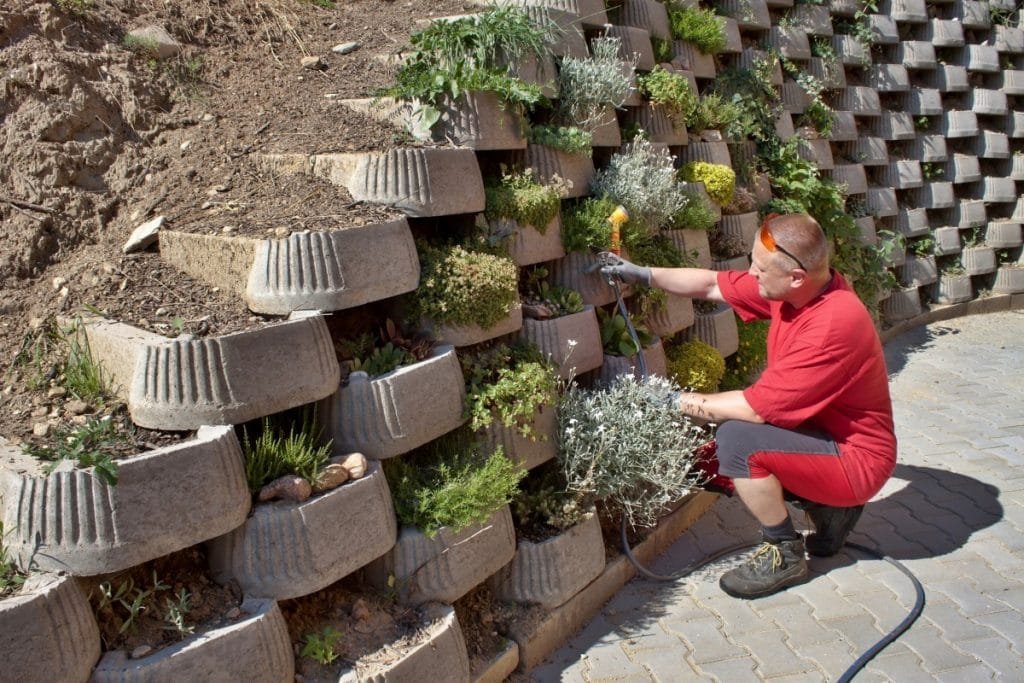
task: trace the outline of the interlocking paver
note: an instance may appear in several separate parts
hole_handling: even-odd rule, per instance
[[[924,584],[928,599],[922,618],[856,675],[857,682],[1024,680],[1024,409],[1024,385],[1016,375],[1024,363],[1024,312],[1012,311],[951,320],[912,330],[885,345],[901,456],[893,478],[866,508],[850,540],[879,550],[904,563]],[[720,592],[717,577],[743,557],[724,558],[672,586],[637,580],[619,592],[600,615],[532,675],[535,680],[592,683],[599,680],[692,681],[833,681],[909,612],[915,598],[909,580],[889,564],[848,548],[832,558],[811,558],[811,581],[757,602],[736,600]],[[668,574],[732,545],[759,539],[759,527],[738,499],[722,499],[652,565],[653,570]],[[800,512],[793,513],[797,528],[808,529]]]

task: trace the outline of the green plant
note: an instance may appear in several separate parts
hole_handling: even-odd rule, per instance
[[[333,650],[343,634],[330,626],[326,626],[321,632],[314,632],[304,636],[304,643],[299,656],[310,658],[324,666],[328,665],[337,659],[339,655]]]
[[[671,227],[675,229],[685,229],[707,231],[714,227],[718,219],[716,214],[704,199],[702,195],[687,193],[685,203],[682,209],[673,217]]]
[[[694,45],[703,53],[713,55],[723,51],[726,45],[725,22],[710,10],[691,7],[683,7],[673,4],[668,7],[668,12],[671,32],[675,38],[686,41]]]
[[[610,198],[599,198],[589,197],[574,205],[563,206],[561,238],[563,246],[567,252],[587,251],[591,249],[606,250],[610,247],[611,232],[608,218],[619,204]],[[632,221],[628,221],[623,227],[627,229]]]
[[[772,82],[772,76],[775,66],[775,58],[770,56],[765,58],[756,59],[750,68],[726,68],[719,73],[714,85],[714,91],[726,101],[731,103],[734,109],[734,117],[725,128],[725,136],[732,140],[744,140],[750,138],[761,142],[774,136],[776,117],[781,108],[778,92]]]
[[[457,430],[434,441],[412,454],[384,461],[384,469],[393,497],[397,516],[400,522],[417,528],[431,538],[445,526],[455,533],[474,523],[484,522],[495,511],[510,502],[525,471],[510,461],[499,446],[489,455],[484,455],[467,430]]]
[[[169,590],[170,586],[161,582],[154,569],[152,576],[152,587],[145,590],[135,585],[134,580],[130,577],[119,583],[115,592],[109,581],[101,582],[98,588],[101,595],[97,611],[110,608],[120,620],[118,635],[136,631],[138,624],[138,618],[145,612],[149,610],[152,602],[158,592]]]
[[[606,354],[618,356],[631,357],[642,351],[642,347],[650,345],[655,339],[646,328],[638,324],[633,325],[640,343],[639,348],[629,331],[625,318],[616,310],[610,314],[602,309],[597,309],[603,350]]]
[[[174,631],[180,639],[193,634],[195,627],[186,623],[186,617],[192,609],[191,594],[182,587],[176,596],[175,600],[166,597],[165,602],[166,611],[164,619],[166,623],[165,630]]]
[[[294,474],[314,485],[318,480],[322,469],[327,463],[331,450],[331,442],[319,445],[320,433],[313,411],[307,409],[302,411],[300,419],[286,419],[273,420],[269,417],[263,418],[259,435],[254,438],[250,437],[248,428],[243,428],[242,441],[247,482],[252,493],[257,493],[268,483],[286,474]]]
[[[159,52],[159,44],[155,39],[128,34],[122,38],[122,46],[126,49],[152,59],[156,58]]]
[[[936,181],[943,177],[945,169],[939,162],[921,162],[920,165],[924,181]]]
[[[557,399],[558,379],[553,367],[533,344],[521,343],[513,345],[499,344],[459,356],[466,385],[465,417],[469,419],[469,427],[475,431],[487,428],[496,421],[507,428],[514,428],[522,435],[536,440],[538,436],[531,427],[536,413],[543,406],[553,407]]]
[[[335,4],[334,0],[306,0],[316,6],[323,9],[335,9]]]
[[[57,0],[57,6],[62,10],[72,15],[81,17],[85,15],[94,8],[94,0]]]
[[[26,578],[25,574],[19,571],[13,561],[9,556],[8,551],[4,543],[4,534],[3,523],[0,521],[0,599],[12,594],[22,586]]]
[[[745,255],[750,251],[744,244],[741,238],[735,235],[726,233],[717,228],[713,228],[709,233],[709,244],[712,255],[720,259],[729,259]]]
[[[609,111],[622,106],[631,91],[631,83],[635,60],[622,61],[619,57],[621,39],[602,36],[590,41],[590,56],[581,58],[569,55],[563,58],[559,69],[557,106],[552,117],[554,121],[563,126],[575,126],[589,131],[608,119]]]
[[[725,360],[716,348],[697,339],[666,346],[667,373],[669,378],[679,385],[695,392],[708,393],[717,391],[720,382],[725,372]]]
[[[542,234],[546,231],[548,225],[558,214],[560,207],[560,192],[556,185],[542,185],[534,180],[531,168],[520,172],[502,172],[500,180],[485,183],[485,213],[488,220],[508,219],[514,221],[520,225],[533,227]]]
[[[962,276],[966,275],[966,271],[959,257],[956,257],[942,264],[940,271],[943,276]]]
[[[652,36],[651,39],[655,60],[658,63],[671,62],[673,58],[673,50],[672,41]]]
[[[769,325],[768,321],[760,320],[744,322],[737,316],[739,343],[738,350],[725,361],[725,372],[721,381],[721,390],[726,391],[744,389],[754,381],[755,375],[761,371],[767,361],[767,338]]]
[[[83,401],[93,401],[102,400],[106,394],[106,381],[102,369],[92,356],[88,341],[80,327],[76,327],[73,337],[68,338],[69,351],[68,356],[63,368],[62,379],[62,385],[70,392]]]
[[[381,346],[375,347],[364,356],[354,358],[351,365],[351,371],[361,371],[372,377],[384,375],[402,366],[416,362],[416,358],[405,349],[396,346],[390,341]]]
[[[724,98],[717,93],[711,92],[699,97],[694,108],[688,112],[686,122],[687,128],[694,132],[700,132],[706,130],[728,130],[739,117],[739,111],[735,103]]]
[[[720,205],[729,204],[732,200],[736,183],[736,174],[729,166],[702,161],[695,161],[684,165],[679,171],[680,179],[691,182],[703,182],[710,199]]]
[[[692,90],[688,80],[675,72],[669,71],[658,65],[651,71],[637,77],[639,91],[653,103],[662,106],[671,119],[678,125],[682,126],[686,125],[691,112],[696,110],[698,103],[697,94]]]
[[[417,244],[421,266],[420,284],[414,295],[414,306],[418,314],[431,320],[436,324],[477,325],[486,329],[492,327],[507,316],[517,302],[518,269],[512,258],[477,250],[468,244],[434,245],[421,239]]]
[[[568,491],[575,494],[583,509],[599,499],[611,513],[622,513],[632,526],[653,524],[667,507],[700,484],[703,476],[695,469],[694,450],[708,440],[706,433],[690,422],[670,399],[678,386],[661,377],[650,377],[641,381],[624,373],[606,389],[586,390],[573,383],[565,393],[559,409],[560,448],[557,456],[565,474]]]
[[[74,460],[81,469],[93,467],[95,475],[110,487],[118,483],[118,465],[113,459],[111,453],[120,447],[131,442],[130,428],[121,430],[110,417],[105,418],[91,418],[85,424],[71,428],[61,428],[54,430],[50,443],[41,446],[28,443],[22,445],[23,452],[35,458],[50,462],[43,468],[44,474],[49,475],[62,460]]]
[[[933,255],[935,246],[934,239],[930,237],[921,237],[911,241],[909,245],[910,248],[916,256],[922,258]]]
[[[434,344],[430,339],[424,336],[411,336],[406,334],[389,318],[380,330],[379,337],[364,332],[352,338],[343,338],[335,342],[335,350],[341,364],[350,372],[361,371],[372,377],[385,374],[401,366],[411,364],[422,360],[430,355]]]
[[[535,144],[542,145],[571,154],[578,154],[588,156],[592,155],[592,145],[593,137],[591,132],[575,126],[543,125],[531,126],[528,135],[529,141]]]
[[[548,271],[544,266],[534,266],[525,271],[522,295],[524,307],[524,315],[530,312],[534,318],[547,319],[577,313],[584,309],[582,295],[575,290],[551,284],[547,281]]]
[[[638,139],[629,144],[622,153],[613,154],[607,166],[595,174],[591,186],[593,194],[611,199],[614,203],[623,205],[628,211],[631,224],[644,226],[649,229],[658,229],[670,225],[674,216],[682,209],[685,201],[673,164],[674,158],[665,151],[654,147],[648,140]]]
[[[802,115],[802,123],[811,125],[824,137],[829,137],[834,120],[834,114],[832,109],[824,100],[822,96],[825,89],[823,82],[803,67],[783,57],[780,59],[783,70],[794,79],[798,86],[806,93],[810,100]]]
[[[564,474],[557,466],[553,461],[534,469],[523,481],[517,494],[510,505],[517,530],[529,529],[545,526],[559,532],[567,530],[589,517],[593,510],[581,506],[576,494],[567,491]]]

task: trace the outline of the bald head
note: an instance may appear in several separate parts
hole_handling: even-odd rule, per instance
[[[829,262],[829,244],[818,222],[807,214],[787,214],[773,218],[767,222],[767,226],[777,245],[796,256],[811,275],[819,275],[828,272]],[[791,268],[794,264],[784,253],[776,252],[772,257],[780,261],[785,260],[789,261],[786,267]]]

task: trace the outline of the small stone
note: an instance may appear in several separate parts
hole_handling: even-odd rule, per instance
[[[41,406],[34,409],[31,413],[31,417],[36,418],[44,417],[49,413],[49,408],[45,406]]]
[[[45,437],[49,435],[50,429],[50,425],[45,422],[34,423],[32,429],[33,435],[39,437]]]
[[[141,645],[132,650],[131,655],[131,659],[138,659],[142,658],[146,656],[151,652],[153,648],[148,645]]]
[[[309,498],[312,494],[312,487],[304,478],[294,475],[285,475],[269,483],[260,490],[257,500],[264,502],[277,499],[301,502]]]
[[[186,140],[180,144],[179,148],[181,152],[186,152],[190,147],[192,143],[192,141],[190,140]]]
[[[313,493],[321,493],[338,487],[345,483],[350,477],[348,470],[340,464],[329,464],[323,470],[313,488]]]
[[[145,328],[148,328],[150,324],[148,320],[149,319],[141,318],[137,321],[138,326]]]
[[[351,616],[360,621],[366,621],[370,616],[370,611],[365,601],[361,598],[357,598],[354,602],[351,611]]]
[[[320,56],[317,55],[313,56],[306,56],[301,59],[301,64],[304,69],[311,70],[322,70],[326,68],[326,64]]]
[[[354,51],[360,47],[359,43],[355,42],[346,42],[332,47],[332,52],[341,55],[348,54]]]
[[[56,386],[50,388],[47,392],[47,396],[50,398],[62,398],[67,395],[67,391],[64,387]]]
[[[159,317],[163,317],[167,316],[169,312],[167,308],[163,307],[160,307],[156,310],[155,315]]]
[[[29,328],[34,331],[40,329],[43,325],[45,323],[45,319],[40,317],[32,317],[29,322]]]
[[[89,420],[89,416],[85,415],[76,415],[69,418],[69,421],[73,424],[77,426],[81,426],[86,424]]]
[[[356,452],[344,455],[332,457],[329,461],[333,464],[338,464],[346,470],[350,478],[355,479],[361,478],[365,475],[367,467],[367,460],[363,454]]]
[[[144,51],[149,55],[154,56],[158,59],[166,59],[177,55],[182,49],[182,45],[161,26],[150,25],[129,31],[126,37],[141,47],[144,46]]]
[[[290,229],[286,227],[278,227],[273,230],[273,234],[278,237],[287,237],[290,233]]]
[[[206,210],[212,207],[213,206],[212,202],[208,201],[204,201],[201,205],[200,207],[202,210]]]
[[[202,116],[201,120],[205,123],[209,123],[215,121],[216,117],[211,114],[207,113]]]
[[[235,232],[236,228],[233,226],[228,225],[222,227],[222,233],[227,234],[229,234]]]
[[[58,291],[68,283],[68,279],[59,276],[52,279],[52,284],[54,291]]]
[[[229,619],[237,619],[241,615],[241,611],[239,607],[233,607],[226,612],[224,616]]]
[[[157,217],[137,227],[132,233],[122,248],[122,252],[126,254],[146,249],[158,239],[158,233],[165,220],[165,216],[157,216]]]
[[[75,399],[68,402],[65,409],[72,415],[81,415],[90,411],[90,407],[88,403],[79,399]]]

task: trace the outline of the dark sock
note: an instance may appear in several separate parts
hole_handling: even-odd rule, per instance
[[[789,515],[782,522],[773,526],[762,526],[762,533],[764,540],[774,542],[798,539],[799,535],[796,531]]]

